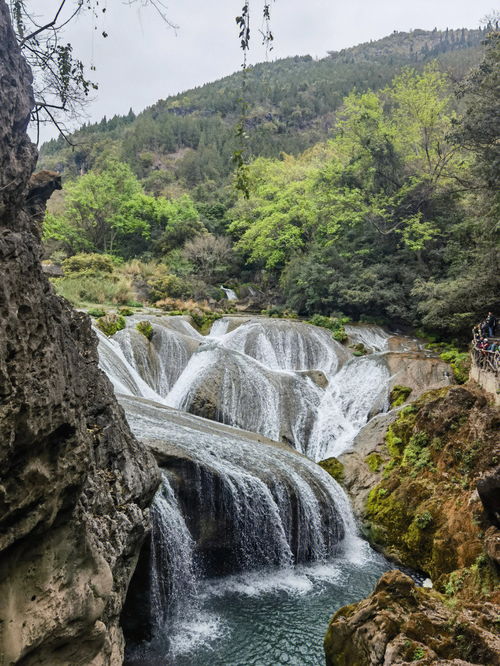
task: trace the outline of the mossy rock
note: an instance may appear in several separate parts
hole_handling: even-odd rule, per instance
[[[365,461],[371,471],[375,473],[379,471],[381,466],[383,462],[383,458],[378,454],[374,452],[366,456]]]
[[[118,331],[124,329],[126,325],[124,317],[119,315],[113,314],[109,314],[105,316],[98,319],[97,324],[98,328],[107,336],[109,337],[113,335]]]
[[[152,338],[154,331],[152,324],[149,321],[145,320],[137,323],[136,326],[136,330],[146,337],[149,341]]]
[[[345,471],[344,466],[336,457],[331,457],[326,459],[319,462],[318,464],[336,480],[340,483],[344,482],[345,476]]]
[[[390,404],[392,408],[400,406],[406,401],[412,392],[412,388],[406,386],[400,385],[395,385],[392,389],[390,393]]]

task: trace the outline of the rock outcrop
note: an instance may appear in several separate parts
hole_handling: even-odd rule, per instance
[[[417,663],[422,666],[441,665],[469,666],[479,664],[493,666],[500,664],[500,640],[496,631],[497,610],[490,604],[482,605],[480,609],[473,607],[458,610],[444,605],[436,593],[417,587],[411,578],[399,571],[389,571],[380,579],[373,594],[363,601],[340,609],[332,618],[325,639],[326,666],[390,666]]]
[[[370,540],[384,550],[387,555],[399,561],[424,571],[436,582],[443,576],[442,585],[446,582],[446,574],[471,565],[483,552],[481,534],[493,520],[496,509],[496,462],[500,453],[498,446],[499,411],[490,407],[483,393],[468,386],[456,386],[429,392],[395,414],[380,415],[361,431],[352,450],[341,457],[345,472],[345,485],[354,499],[354,507]],[[476,489],[477,482],[482,490],[483,504]]]
[[[325,641],[328,666],[397,665],[416,662],[420,664],[492,665],[500,663],[500,643],[495,633],[500,595],[500,531],[498,527],[498,460],[500,456],[498,437],[499,411],[489,404],[483,392],[467,384],[431,391],[400,410],[374,419],[359,434],[354,449],[342,456],[344,483],[354,500],[354,507],[371,542],[392,559],[423,571],[433,579],[434,591],[417,588],[409,578],[400,572],[390,572],[381,578],[373,595],[357,604],[340,609],[332,619]]]
[[[20,53],[11,26],[6,2],[0,0],[0,275],[0,543],[0,663],[29,665],[120,664],[124,648],[118,617],[149,521],[148,507],[159,480],[154,459],[131,434],[108,380],[97,367],[97,345],[87,316],[77,313],[54,293],[40,266],[41,250],[39,220],[44,199],[58,184],[53,175],[29,182],[36,159],[36,150],[25,134],[33,101],[30,72]]]

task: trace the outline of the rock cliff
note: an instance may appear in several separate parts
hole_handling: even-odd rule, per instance
[[[498,429],[500,414],[488,401],[485,393],[469,384],[430,391],[397,412],[377,417],[359,435],[355,450],[342,456],[344,482],[354,500],[354,507],[371,542],[396,561],[423,571],[432,578],[434,590],[417,589],[401,572],[392,572],[381,579],[373,595],[368,599],[340,610],[332,619],[325,643],[327,662],[330,666],[365,664],[381,665],[414,662],[421,664],[499,664],[500,645],[494,635],[500,591],[500,545],[499,512],[500,481]]]
[[[87,316],[77,313],[55,295],[41,268],[39,221],[45,199],[58,185],[56,177],[46,176],[29,184],[37,152],[25,134],[33,101],[30,72],[20,53],[11,26],[6,2],[0,0],[0,539],[0,665],[121,664],[124,644],[118,621],[126,590],[149,524],[148,507],[159,480],[154,460],[131,434],[108,380],[98,369],[96,341]]]

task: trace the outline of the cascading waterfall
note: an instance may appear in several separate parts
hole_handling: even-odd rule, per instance
[[[166,399],[168,405],[261,434],[275,440],[287,442],[316,461],[339,453],[350,445],[359,429],[366,423],[370,414],[383,409],[386,405],[390,375],[383,358],[377,355],[355,358],[325,330],[299,322],[263,319],[252,319],[242,322],[233,330],[228,331],[230,317],[216,321],[208,340],[191,359]],[[362,327],[358,336],[374,346],[381,347],[387,344],[387,335],[377,327],[368,327],[368,332]]]
[[[197,339],[199,335],[194,329],[190,330],[182,324],[179,327],[182,332],[158,322],[158,318],[149,317],[145,319],[151,323],[153,331],[151,342],[141,333],[130,325],[125,329],[117,332],[112,340],[117,342],[130,365],[134,367],[143,380],[161,396],[165,397],[182,373],[193,352],[200,344]],[[136,323],[138,319],[132,319],[131,323]]]
[[[220,288],[226,294],[226,298],[230,301],[233,301],[238,300],[237,294],[232,289],[228,288],[227,288],[221,285]]]
[[[324,560],[348,531],[353,531],[352,514],[344,493],[338,484],[313,462],[282,445],[256,438],[251,434],[205,420],[167,407],[123,395],[120,399],[133,432],[153,446],[189,461],[190,476],[194,481],[188,495],[182,488],[179,502],[187,504],[196,518],[191,518],[192,532],[199,533],[203,527],[196,522],[203,516],[206,523],[223,521],[228,531],[231,570],[242,570],[267,565],[287,566],[299,562]],[[199,535],[198,543],[204,538]]]
[[[151,509],[152,530],[151,535],[151,559],[150,563],[151,579],[150,587],[151,611],[154,627],[153,631],[157,633],[170,622],[186,611],[196,596],[196,578],[194,558],[195,544],[187,526],[176,496],[166,473],[163,473],[161,485],[157,493]]]
[[[390,335],[380,327],[375,325],[370,325],[358,326],[346,324],[345,326],[345,330],[352,343],[357,344],[363,344],[368,350],[375,351],[382,351],[387,349]]]
[[[151,630],[156,637],[156,648],[173,658],[175,642],[162,640],[166,632],[171,636],[186,623],[188,614],[198,607],[204,577],[265,570],[291,571],[299,565],[324,564],[349,552],[356,562],[361,551],[350,506],[342,487],[309,458],[318,460],[347,447],[371,414],[385,408],[389,372],[380,353],[356,359],[325,330],[298,322],[227,316],[215,322],[209,335],[204,337],[183,317],[162,317],[147,314],[127,318],[127,328],[109,339],[99,333],[100,364],[112,381],[133,432],[154,450],[161,465],[167,467],[152,510],[153,530],[148,565]],[[154,329],[151,341],[135,329],[136,322],[147,319]],[[381,348],[383,335],[370,333],[372,348]]]

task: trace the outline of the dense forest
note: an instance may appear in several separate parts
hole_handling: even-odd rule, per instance
[[[301,315],[342,313],[355,319],[376,320],[406,327],[421,327],[444,336],[465,336],[471,324],[494,304],[499,278],[497,244],[498,101],[500,45],[499,33],[489,30],[412,31],[334,53],[319,61],[303,56],[253,66],[246,74],[245,89],[249,198],[238,196],[232,184],[233,154],[238,146],[234,128],[242,109],[242,72],[162,101],[137,116],[133,112],[82,128],[71,137],[72,147],[61,137],[42,146],[41,166],[61,170],[66,181],[62,195],[54,200],[44,226],[47,256],[58,262],[65,258],[65,277],[57,279],[59,291],[75,302],[96,302],[95,291],[106,292],[106,300],[126,303],[137,299],[137,284],[151,302],[181,299],[219,299],[221,281],[237,289],[254,288],[268,295],[268,301]]]

